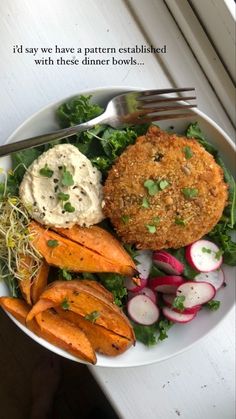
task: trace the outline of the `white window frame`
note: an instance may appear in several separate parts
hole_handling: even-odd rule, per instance
[[[235,62],[235,5],[234,0],[164,0],[165,3],[180,29],[193,53],[198,62],[219,99],[223,107],[234,125],[235,125],[235,83],[236,79]]]

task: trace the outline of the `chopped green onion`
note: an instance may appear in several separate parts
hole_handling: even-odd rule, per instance
[[[141,207],[142,206],[144,208],[149,208],[150,205],[148,199],[145,197],[144,196],[142,203]]]
[[[201,247],[203,248],[201,249],[203,253],[206,253],[211,254],[212,253],[211,249],[205,247]]]
[[[72,206],[70,202],[67,202],[64,206],[64,210],[67,212],[71,213],[75,212],[75,207]]]
[[[57,194],[57,198],[61,201],[68,201],[70,197],[70,195],[68,194],[62,193],[64,192],[60,192]]]
[[[50,247],[54,248],[58,246],[59,244],[60,243],[56,240],[48,240],[47,243],[48,247]]]
[[[98,318],[99,318],[100,314],[98,311],[94,311],[90,313],[85,316],[85,319],[93,323],[95,323]]]
[[[185,154],[186,159],[190,159],[193,155],[192,149],[188,146],[187,146],[183,148],[183,150]]]
[[[47,164],[44,167],[39,170],[40,175],[44,177],[51,178],[53,175],[54,171],[49,168]]]
[[[156,231],[156,226],[154,225],[146,225],[146,227],[149,232],[149,233],[154,234]]]
[[[160,180],[158,184],[158,185],[161,191],[162,190],[163,190],[167,188],[170,184],[168,181],[169,180],[162,179],[164,180]]]
[[[64,165],[62,170],[61,184],[64,186],[70,186],[74,185],[74,180],[72,174],[67,170],[65,166]]]
[[[61,306],[63,310],[68,310],[70,307],[70,305],[67,299],[66,298],[61,302]]]
[[[175,224],[178,225],[186,226],[187,223],[186,220],[176,217],[175,220]]]
[[[144,182],[144,187],[148,190],[148,194],[151,196],[153,196],[159,191],[158,184],[154,181],[151,179],[149,179]]]
[[[183,195],[184,193],[185,198],[191,199],[197,197],[198,195],[198,189],[194,188],[186,188],[182,189],[182,191]]]

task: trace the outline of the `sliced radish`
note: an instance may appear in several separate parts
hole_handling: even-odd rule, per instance
[[[134,278],[129,277],[126,277],[124,282],[125,286],[128,290],[133,292],[137,292],[144,288],[147,284],[147,277],[146,279],[138,277],[132,277]]]
[[[128,298],[129,300],[135,296],[138,295],[145,295],[151,299],[156,305],[157,301],[157,295],[154,291],[147,287],[144,287],[139,291],[135,293],[133,292],[129,292],[128,294]]]
[[[147,279],[149,276],[152,264],[152,251],[144,250],[142,251],[138,251],[136,256],[135,257],[138,263],[137,263],[136,267],[140,277],[141,278]]]
[[[155,251],[153,255],[153,260],[157,267],[164,271],[165,272],[171,275],[180,275],[183,273],[184,269],[184,265],[177,259],[166,251]]]
[[[183,314],[193,314],[197,312],[201,309],[201,305],[195,306],[190,308],[186,308],[182,311],[181,311],[174,307],[173,306],[174,298],[175,300],[176,296],[172,294],[163,294],[162,296],[163,300],[167,307],[168,307],[177,312],[179,312]]]
[[[190,314],[185,314],[177,312],[172,309],[168,307],[163,307],[162,311],[164,316],[169,320],[174,322],[181,323],[185,323],[189,322],[194,319],[195,315],[196,317],[197,312]]]
[[[137,323],[144,325],[150,325],[154,323],[158,320],[159,316],[159,310],[158,308],[150,298],[144,295],[138,295],[134,297],[128,302],[127,308],[128,312],[128,313],[131,319]]]
[[[223,258],[220,251],[219,247],[214,243],[207,240],[200,240],[187,246],[185,254],[188,262],[193,268],[201,272],[210,272],[215,270],[219,268],[223,262]]]
[[[180,276],[176,276],[172,275],[173,276],[169,276],[157,277],[150,280],[149,285],[152,290],[168,294],[175,294],[177,289],[180,285],[184,284],[185,282],[184,278]]]
[[[216,291],[213,285],[210,284],[206,282],[200,282],[188,281],[178,287],[176,294],[178,296],[185,296],[185,301],[184,299],[183,304],[185,308],[189,308],[204,304],[214,298]]]
[[[220,269],[218,270],[209,272],[203,272],[197,275],[194,279],[195,281],[200,282],[205,282],[209,283],[214,286],[215,290],[218,291],[222,286],[225,280],[223,271]]]

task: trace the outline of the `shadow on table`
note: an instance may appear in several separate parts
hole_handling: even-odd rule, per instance
[[[1,419],[24,419],[31,418],[32,404],[37,412],[37,419],[79,419],[116,419],[117,416],[85,365],[66,360],[50,352],[33,341],[20,330],[17,327],[1,310],[0,315],[0,399],[1,412],[0,415]],[[48,408],[48,402],[51,407],[49,414],[45,415],[43,410]]]

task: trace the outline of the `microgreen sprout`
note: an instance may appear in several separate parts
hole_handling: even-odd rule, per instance
[[[9,273],[15,277],[17,279],[22,280],[25,275],[26,269],[22,269],[22,261],[25,258],[30,258],[30,278],[35,276],[42,263],[42,259],[40,255],[32,245],[33,237],[28,228],[30,220],[27,210],[22,203],[20,198],[16,196],[9,196],[7,193],[7,184],[8,174],[4,172],[4,183],[5,187],[1,195],[0,204],[0,216],[1,220],[0,229],[0,257],[2,265],[8,268],[8,274],[3,274],[3,270],[1,270],[0,279],[3,279],[9,275]],[[27,271],[27,276],[29,273],[29,268]]]

